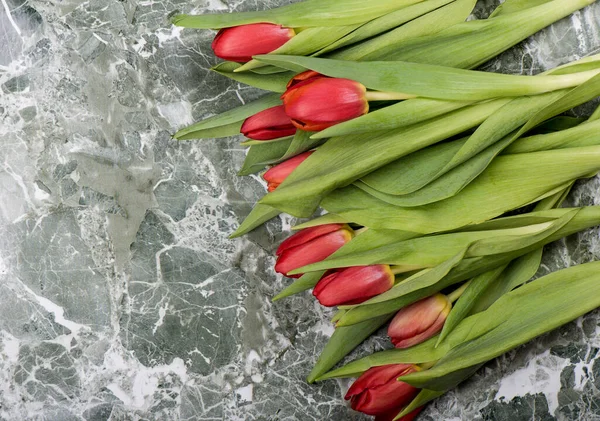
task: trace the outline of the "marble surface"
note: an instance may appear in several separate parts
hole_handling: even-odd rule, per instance
[[[170,136],[177,128],[259,97],[262,92],[231,82],[207,70],[217,62],[209,48],[213,32],[171,28],[165,16],[175,9],[187,12],[246,10],[274,6],[282,1],[176,0],[0,0],[0,385],[0,421],[149,420],[367,420],[347,407],[342,398],[348,382],[308,385],[303,381],[332,330],[327,321],[330,313],[321,309],[308,293],[273,305],[269,298],[289,281],[273,274],[273,250],[293,222],[283,217],[239,240],[226,238],[264,192],[264,185],[255,177],[235,177],[245,155],[237,137],[215,141],[175,142]],[[596,312],[486,365],[475,377],[430,406],[422,415],[422,420],[583,420],[600,420],[600,312]],[[533,73],[579,57],[600,47],[600,3],[560,22],[501,56],[488,68],[515,73]],[[547,248],[542,273],[600,258],[599,230],[594,229]],[[573,205],[600,204],[598,178],[578,185],[569,200]],[[382,334],[366,343],[355,356],[387,346]],[[480,1],[476,14],[483,17],[499,0]]]

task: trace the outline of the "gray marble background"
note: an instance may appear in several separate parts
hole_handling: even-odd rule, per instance
[[[285,218],[232,242],[226,238],[265,191],[260,179],[235,177],[245,155],[238,138],[178,143],[169,137],[178,128],[257,98],[262,92],[231,82],[207,70],[217,62],[209,48],[213,32],[175,29],[165,19],[175,8],[187,12],[246,10],[273,6],[281,1],[173,0],[0,0],[0,379],[0,420],[91,421],[120,420],[366,420],[346,406],[342,398],[348,384],[340,381],[308,386],[303,380],[332,331],[328,317],[308,293],[273,305],[269,298],[288,281],[272,273],[273,251],[293,221]],[[594,313],[488,364],[475,377],[424,411],[422,420],[600,420],[600,313]],[[595,5],[543,31],[488,66],[493,70],[531,74],[576,58],[600,47],[600,4]],[[547,249],[543,273],[600,258],[599,230],[591,230]],[[569,199],[572,205],[600,204],[597,179],[579,184]],[[359,352],[371,352],[387,345],[383,336],[370,340]],[[499,0],[481,0],[476,14],[483,17]]]

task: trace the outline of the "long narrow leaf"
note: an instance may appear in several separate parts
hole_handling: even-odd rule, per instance
[[[235,232],[230,235],[230,238],[236,238],[241,236],[247,233],[271,219],[279,215],[281,213],[277,210],[264,205],[257,204],[248,216]]]
[[[273,302],[277,301],[284,298],[294,295],[312,288],[316,285],[326,271],[318,271],[305,274],[301,277],[296,280],[290,285],[283,290],[272,299]]]
[[[346,327],[337,327],[335,331],[322,352],[307,379],[308,383],[313,383],[322,375],[328,371],[340,361],[349,353],[388,321],[392,316],[385,315],[381,317],[375,317],[362,323]]]
[[[322,204],[323,208],[358,223],[371,228],[409,230],[425,233],[450,230],[496,217],[507,211],[523,206],[540,198],[565,184],[596,171],[600,170],[600,146],[572,148],[498,157],[481,175],[458,194],[446,200],[415,208],[402,208],[382,202],[354,187],[348,187],[335,191],[325,198]]]
[[[397,103],[368,113],[359,117],[333,126],[313,135],[314,138],[325,138],[353,134],[367,133],[375,131],[389,130],[409,126],[465,107],[472,104],[472,101],[446,101],[420,98],[416,98]]]
[[[222,28],[254,23],[269,22],[291,27],[338,26],[365,22],[423,0],[380,0],[376,2],[366,2],[362,0],[306,0],[296,3],[263,11],[197,15],[177,15],[171,19],[174,25],[191,28],[208,29]]]
[[[242,66],[238,63],[230,62],[224,62],[212,68],[211,70],[224,76],[244,84],[269,91],[282,93],[286,90],[286,86],[289,81],[295,74],[294,72],[284,71],[279,73],[264,75],[251,72],[235,72]]]
[[[319,51],[317,55],[322,55],[343,47],[354,44],[382,33],[388,31],[440,7],[456,0],[432,0],[421,2],[382,16],[366,23],[356,30],[337,41]]]
[[[293,142],[293,138],[288,138],[281,141],[273,142],[265,142],[251,145],[248,151],[246,158],[242,167],[238,173],[241,176],[248,175],[259,172],[264,169],[267,163],[276,161],[289,150]]]
[[[371,89],[387,92],[395,92],[429,98],[465,101],[485,100],[498,97],[518,97],[526,95],[533,95],[578,86],[598,74],[600,70],[590,70],[576,74],[527,76],[500,74],[454,68],[435,65],[397,61],[351,62],[310,57],[271,55],[255,56],[259,61],[285,68],[289,65],[309,69],[331,77],[345,78],[357,81]]]
[[[359,305],[346,312],[337,325],[349,325],[360,322],[379,315],[393,313],[405,306],[442,290],[457,283],[474,277],[480,274],[506,264],[519,257],[536,250],[543,246],[559,239],[595,225],[600,224],[600,207],[584,207],[561,229],[537,243],[515,251],[498,255],[469,258],[463,260],[443,278],[436,284],[411,293],[394,300],[372,305]]]
[[[174,136],[177,140],[182,140],[208,137],[204,134],[208,129],[228,128],[220,135],[221,137],[239,134],[242,123],[248,117],[261,111],[281,104],[280,95],[276,94],[270,94],[250,103],[207,119],[178,131]],[[215,135],[211,137],[220,137]]]
[[[503,99],[475,105],[450,113],[439,118],[389,132],[381,132],[376,135],[360,135],[332,138],[306,160],[273,192],[264,197],[261,202],[296,216],[310,216],[324,195],[337,188],[351,183],[357,179],[401,157],[462,132],[479,124],[509,100]]]
[[[378,51],[388,45],[399,45],[408,40],[417,39],[424,36],[435,34],[456,24],[463,22],[467,19],[476,3],[476,0],[457,0],[421,16],[397,28],[377,37],[341,51],[329,55],[329,58],[333,58],[338,60],[359,61],[370,54]]]
[[[368,60],[387,60],[394,61],[399,60],[442,65],[461,68],[476,68],[514,45],[547,26],[593,3],[596,0],[554,0],[535,7],[528,8],[515,13],[503,14],[493,18],[462,23],[447,29],[435,35],[409,41],[400,45],[392,45],[379,51],[371,56],[364,58]]]

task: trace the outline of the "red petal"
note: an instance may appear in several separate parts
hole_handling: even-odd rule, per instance
[[[326,224],[322,225],[303,229],[294,234],[283,241],[277,250],[276,255],[278,256],[285,250],[310,241],[316,238],[341,229],[344,227],[344,224]]]
[[[296,128],[292,123],[290,118],[286,115],[283,106],[277,106],[265,110],[250,117],[245,120],[241,128],[241,133],[250,139],[259,140],[269,140],[292,135],[296,133]]]
[[[348,79],[332,78],[316,78],[299,83],[287,91],[282,97],[285,107],[285,111],[297,127],[301,127],[307,130],[313,131],[319,128],[328,127],[360,116],[368,112],[369,106],[365,95],[366,89],[362,84]]]
[[[323,260],[328,257],[349,241],[353,235],[349,231],[342,229],[314,239],[306,243],[290,248],[284,250],[280,255],[275,266],[276,271],[285,275],[289,272],[309,264],[315,263]]]
[[[412,304],[399,311],[390,324],[388,330],[388,335],[396,347],[401,348],[406,348],[416,344],[420,343],[433,336],[441,330],[451,307],[447,297],[441,294],[437,294]]]
[[[361,393],[365,390],[382,386],[391,381],[395,381],[398,377],[417,370],[413,364],[391,364],[389,365],[377,366],[369,369],[356,380],[349,389],[345,397],[346,401],[352,396]]]
[[[352,397],[351,402],[352,409],[371,415],[382,415],[399,407],[408,405],[420,391],[418,389],[406,383],[394,379],[383,385],[376,388],[369,389],[359,395]]]
[[[287,85],[287,89],[288,89],[304,81],[320,77],[327,77],[317,72],[310,70],[303,72],[295,76],[289,81]]]
[[[292,29],[269,23],[257,23],[221,29],[213,41],[212,48],[216,56],[226,60],[241,62],[248,62],[254,55],[270,53],[283,45],[293,37],[296,33]]]
[[[361,303],[392,288],[394,281],[394,276],[388,265],[373,265],[371,266],[362,266],[346,268],[323,279],[318,283],[313,291],[313,295],[317,298],[322,305],[330,307],[334,306],[356,304]]]
[[[281,184],[301,163],[311,155],[315,151],[308,151],[285,161],[273,167],[263,174],[263,179],[268,182]]]

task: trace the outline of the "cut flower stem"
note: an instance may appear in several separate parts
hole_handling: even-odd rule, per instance
[[[367,91],[365,96],[368,101],[390,101],[403,100],[417,98],[417,96],[415,95],[401,93],[391,92],[371,91]]]

